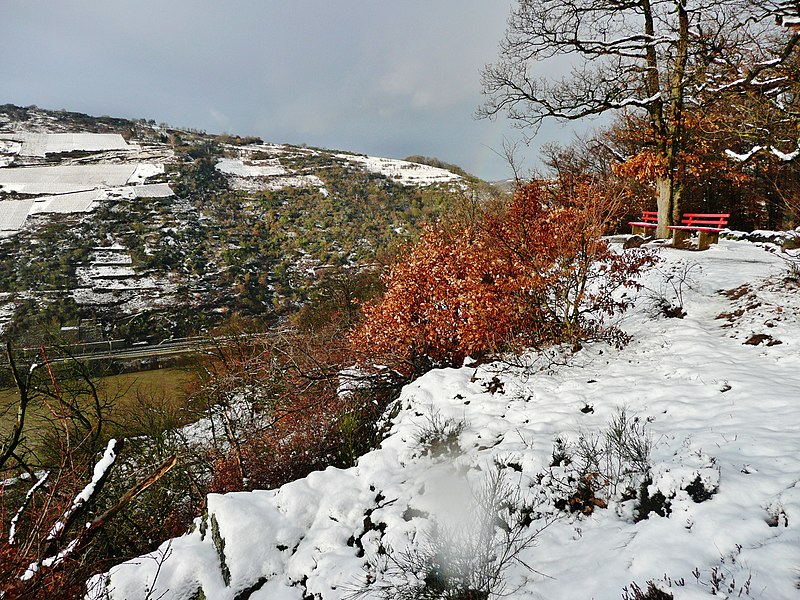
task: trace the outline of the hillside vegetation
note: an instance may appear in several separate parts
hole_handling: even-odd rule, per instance
[[[7,105],[0,108],[0,153],[4,165],[0,170],[0,325],[13,337],[33,337],[65,327],[81,328],[80,340],[117,339],[154,341],[200,333],[237,315],[274,321],[305,303],[325,269],[358,268],[374,264],[398,245],[416,238],[423,223],[435,221],[447,207],[473,195],[493,193],[490,187],[465,173],[411,163],[297,146],[267,144],[258,139],[174,129],[143,120],[133,121]],[[129,165],[143,176],[113,180],[101,170]],[[94,189],[96,194],[72,210],[63,203],[84,189]],[[21,182],[24,175],[34,173],[50,187]],[[11,219],[11,208],[29,211],[22,221]],[[60,205],[42,208],[53,197]],[[62,196],[41,195],[51,189]],[[98,256],[105,248],[115,256]],[[103,134],[95,139],[85,133]]]

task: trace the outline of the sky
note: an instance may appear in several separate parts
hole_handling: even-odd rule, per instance
[[[489,181],[511,177],[510,165],[501,156],[504,139],[514,142],[523,136],[503,116],[493,121],[473,117],[481,101],[480,69],[495,60],[513,0],[404,0],[398,3],[379,0],[159,0],[2,0],[0,71],[0,102],[128,118],[144,118],[171,125],[239,135],[258,135],[268,142],[300,144],[398,158],[414,154],[438,157]],[[524,169],[537,167],[539,145],[549,141],[570,141],[572,129],[549,122],[519,157]]]

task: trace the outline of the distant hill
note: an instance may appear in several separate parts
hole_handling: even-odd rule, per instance
[[[491,186],[439,160],[413,156],[404,161],[309,147],[267,143],[259,138],[209,134],[197,130],[173,128],[150,120],[130,120],[6,105],[0,110],[0,335],[66,328],[88,342],[100,339],[157,340],[197,333],[237,314],[272,319],[300,307],[322,268],[370,264],[383,252],[417,234],[422,223],[434,219],[466,193],[492,194]]]

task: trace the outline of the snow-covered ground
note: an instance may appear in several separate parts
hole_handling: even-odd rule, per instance
[[[140,163],[142,162],[136,164],[135,170],[126,183],[129,185],[135,185],[143,183],[149,178],[165,173],[165,168],[164,164],[158,163]]]
[[[279,163],[277,159],[272,159],[255,162],[251,161],[246,164],[241,160],[237,159],[222,159],[216,164],[216,169],[225,174],[248,178],[251,177],[268,177],[286,175],[286,170]]]
[[[327,196],[328,192],[323,181],[317,175],[301,174],[291,172],[281,165],[278,158],[273,158],[258,160],[247,159],[247,163],[241,159],[224,158],[218,161],[215,169],[228,176],[229,184],[235,189],[247,191],[277,190],[294,187],[306,187],[317,188],[323,196]],[[261,152],[269,152],[275,154],[286,152],[279,147],[259,145]],[[252,154],[252,148],[237,149],[243,157]]]
[[[35,167],[5,168],[0,169],[0,191],[10,191],[28,195],[51,194],[61,194],[88,190],[105,187],[124,186],[139,167],[137,164],[92,164],[90,165],[66,165]]]
[[[108,164],[56,166],[0,169],[0,193],[7,191],[29,194],[43,194],[32,200],[0,200],[0,231],[8,235],[16,232],[23,228],[27,216],[48,213],[62,213],[67,214],[93,211],[98,201],[105,200],[157,197],[168,197],[175,194],[167,183],[146,184],[141,182],[164,172],[164,164],[135,163],[126,165]]]
[[[38,197],[30,208],[29,215],[47,213],[64,213],[89,212],[93,207],[95,201],[98,197],[98,190],[91,190],[89,191]]]
[[[453,182],[461,180],[460,176],[447,170],[436,167],[395,159],[347,154],[339,154],[335,156],[364,166],[371,172],[380,174],[392,179],[403,185],[429,185],[434,183]]]
[[[0,201],[0,231],[9,232],[19,230],[24,223],[33,205],[33,200],[24,200],[20,201]]]
[[[239,153],[240,158],[224,158],[217,162],[216,169],[228,176],[232,188],[250,191],[267,190],[276,190],[289,187],[317,187],[323,195],[327,196],[328,192],[319,176],[305,174],[294,171],[281,164],[281,157],[316,156],[318,152],[303,148],[292,148],[276,145],[262,144],[243,148],[228,146],[227,150]],[[370,172],[382,175],[402,185],[411,186],[426,186],[435,183],[445,183],[458,182],[462,180],[460,176],[444,169],[401,160],[343,153],[331,155],[335,158],[353,163]],[[250,157],[257,151],[262,155],[271,155],[271,158],[254,159]]]
[[[689,272],[691,287],[683,286],[685,319],[653,317],[646,296],[621,324],[635,339],[621,351],[600,343],[586,345],[565,365],[548,365],[531,357],[528,368],[503,364],[434,370],[406,387],[398,401],[400,410],[384,443],[347,470],[330,468],[274,490],[208,496],[208,515],[193,532],[164,544],[157,553],[115,566],[106,577],[96,578],[94,592],[103,587],[112,599],[195,598],[233,599],[242,593],[253,600],[341,599],[364,582],[368,566],[386,564],[385,550],[400,563],[431,543],[431,523],[465,522],[456,507],[498,469],[533,511],[528,536],[536,535],[532,545],[519,551],[520,563],[513,563],[504,575],[506,597],[555,600],[567,598],[618,599],[633,581],[643,589],[651,579],[678,599],[753,597],[771,600],[797,598],[800,592],[800,289],[783,281],[781,256],[749,242],[723,240],[706,252],[661,250],[664,262],[646,277],[650,290],[664,289],[664,274]],[[649,496],[661,492],[671,505],[668,517],[653,513],[637,522],[636,502],[600,488],[596,496],[609,502],[588,515],[555,508],[576,486],[567,478],[577,465],[577,442],[601,435],[622,407],[651,446]],[[434,457],[418,439],[434,420],[462,426],[455,451]],[[576,459],[572,466],[552,466],[557,438]],[[388,576],[372,572],[381,586]]]
[[[149,273],[139,272],[133,265],[133,259],[127,248],[120,244],[94,247],[87,264],[76,267],[75,273],[78,286],[71,291],[72,297],[78,305],[113,306],[121,313],[131,314],[143,309],[169,305],[173,302],[176,286],[168,277]]]
[[[138,147],[129,145],[120,134],[106,133],[45,133],[21,132],[12,134],[4,134],[0,133],[0,137],[4,137],[9,140],[21,143],[21,147],[17,152],[22,156],[44,157],[48,154],[68,153],[76,151],[93,152],[98,152],[110,150],[134,150]]]
[[[328,196],[328,192],[323,181],[317,175],[297,175],[295,176],[277,177],[269,180],[266,185],[266,189],[275,190],[282,189],[288,187],[313,187],[317,188],[323,196]]]

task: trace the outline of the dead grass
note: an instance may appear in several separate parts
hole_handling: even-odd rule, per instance
[[[99,396],[109,403],[108,417],[113,421],[112,429],[118,436],[145,433],[148,428],[188,422],[192,417],[187,411],[187,385],[193,376],[188,371],[178,368],[168,368],[102,377],[98,381]],[[0,388],[0,438],[6,435],[16,418],[17,390]],[[29,431],[46,427],[48,420],[48,407],[38,400],[30,405],[27,420]]]

